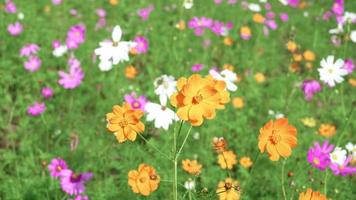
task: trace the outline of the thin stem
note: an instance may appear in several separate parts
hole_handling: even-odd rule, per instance
[[[176,155],[176,159],[178,159],[179,156],[188,138],[190,134],[192,127],[191,125],[187,133],[181,146]]]
[[[154,145],[149,143],[149,141],[140,134],[138,134],[146,143],[147,144],[149,145],[160,154],[169,160],[172,160],[170,157],[161,151],[155,146]]]
[[[282,166],[281,179],[282,190],[283,194],[284,200],[287,200],[286,193],[284,185],[284,176],[285,164],[287,159],[284,159]]]
[[[327,195],[327,182],[328,170],[325,171],[324,184],[324,193],[326,197]]]
[[[224,152],[220,153],[222,154],[226,167],[226,172],[228,177],[231,177],[228,167],[228,164],[224,154]]]

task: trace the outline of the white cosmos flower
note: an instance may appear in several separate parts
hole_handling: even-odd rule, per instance
[[[159,95],[161,105],[165,106],[167,104],[167,100],[169,99],[172,94],[176,92],[176,82],[173,76],[163,75],[155,79],[154,84],[155,90],[155,94]]]
[[[54,49],[52,53],[55,57],[60,57],[64,55],[67,51],[67,49],[66,45],[60,45],[60,46]]]
[[[330,158],[332,163],[337,163],[339,165],[343,165],[345,160],[346,160],[347,156],[345,155],[347,154],[346,150],[339,148],[341,147],[336,147],[333,152],[329,154]]]
[[[233,71],[226,69],[220,72],[220,73],[215,70],[210,70],[209,73],[213,78],[217,80],[221,80],[225,82],[226,84],[227,90],[231,91],[235,91],[237,90],[237,86],[233,83],[237,80],[236,72],[235,74]]]
[[[329,30],[329,34],[340,34],[344,32],[343,25],[342,24],[338,24],[337,28],[331,29]]]
[[[255,12],[260,12],[261,10],[261,8],[259,4],[254,3],[250,3],[248,6],[249,10]]]
[[[286,0],[279,0],[279,2],[286,6],[287,4],[288,6],[288,1]]]
[[[195,181],[189,178],[186,182],[185,180],[184,186],[187,190],[191,191],[195,190]]]
[[[356,154],[356,145],[355,145],[350,142],[346,144],[346,149],[350,152],[355,152]]]
[[[147,104],[146,102],[145,108],[144,108],[147,113],[147,121],[154,121],[154,124],[156,128],[162,128],[168,131],[169,125],[173,123],[173,121],[177,121],[179,119],[175,112],[168,108],[159,104],[148,102]]]
[[[120,41],[122,36],[122,31],[119,25],[116,25],[113,30],[112,35],[112,41],[104,41],[99,43],[100,47],[96,49],[95,50],[95,54],[98,55],[100,60],[103,61],[111,61],[114,65],[119,63],[120,62],[129,60],[129,52],[131,48],[136,46],[136,42],[126,41]]]
[[[334,56],[329,56],[325,59],[322,59],[320,63],[321,67],[322,68],[318,68],[320,79],[321,80],[326,83],[331,87],[334,87],[336,83],[340,83],[344,80],[343,77],[344,76],[348,74],[347,70],[343,68],[344,64],[344,61],[341,59],[337,59],[335,63],[334,62]]]
[[[193,0],[184,0],[183,5],[184,8],[187,9],[191,9],[192,8],[194,4],[193,5]]]
[[[352,30],[354,31],[351,31],[350,36],[351,41],[355,43],[356,43],[356,30]]]
[[[343,15],[343,19],[345,22],[352,23],[356,22],[356,13],[349,12],[345,12],[344,17]]]

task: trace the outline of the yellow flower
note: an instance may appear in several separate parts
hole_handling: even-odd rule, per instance
[[[239,108],[240,109],[244,107],[244,100],[240,97],[235,97],[232,102],[233,102],[233,106],[236,108]]]
[[[260,24],[264,23],[265,19],[265,17],[263,15],[259,13],[255,13],[253,16],[253,21],[256,23],[260,23]]]
[[[256,73],[254,76],[255,81],[259,83],[263,83],[266,79],[264,74],[259,72],[260,73]]]
[[[218,163],[222,169],[232,169],[234,165],[236,165],[237,164],[236,155],[233,151],[222,151],[218,156]]]
[[[138,72],[138,71],[134,66],[130,65],[131,66],[127,66],[125,69],[125,76],[129,79],[133,79],[137,76]]]
[[[314,52],[310,51],[311,50],[306,50],[303,54],[303,56],[306,61],[310,61],[311,62],[315,60],[315,56]]]
[[[209,119],[214,119],[216,114],[215,111],[217,109],[223,109],[225,104],[230,101],[229,94],[225,89],[226,85],[224,81],[214,80],[210,75],[204,78],[197,74],[195,74],[188,78],[189,79],[183,77],[178,80],[177,83],[178,92],[172,95],[170,99],[172,106],[177,107],[177,114],[179,118],[185,121],[189,121],[193,126],[198,126],[202,124],[204,120],[204,118]]]
[[[250,158],[251,157],[249,157],[243,156],[245,157],[241,157],[239,161],[240,165],[244,167],[245,168],[250,168],[253,164],[253,163]]]
[[[314,118],[310,117],[308,117],[300,119],[303,124],[304,125],[308,127],[315,127],[316,125],[316,120]]]
[[[295,52],[297,48],[297,44],[293,41],[288,41],[287,44],[287,49],[291,52]]]
[[[334,125],[330,124],[321,124],[320,128],[319,129],[319,134],[325,137],[329,138],[333,136],[336,132],[336,127]]]
[[[118,4],[119,2],[119,0],[109,0],[109,3],[114,6]]]
[[[202,165],[197,162],[197,160],[191,160],[187,159],[182,161],[182,166],[183,170],[191,174],[195,175],[199,175],[201,173]]]
[[[303,58],[301,54],[297,53],[293,54],[293,60],[296,62],[301,62]]]
[[[327,200],[327,197],[319,192],[318,191],[314,192],[311,188],[308,188],[306,192],[301,192],[299,196],[299,200]]]
[[[128,176],[128,184],[131,188],[134,193],[138,193],[142,195],[147,196],[151,193],[157,190],[160,180],[160,176],[156,174],[156,170],[152,167],[146,164],[140,164],[138,170],[133,170],[129,171]]]
[[[131,109],[130,104],[126,103],[122,106],[117,105],[113,106],[113,112],[106,114],[106,119],[108,123],[107,126],[108,131],[113,132],[117,139],[119,143],[122,143],[126,141],[126,140],[135,141],[138,132],[139,133],[140,133],[144,131],[144,125],[140,120],[140,119],[143,115],[143,111],[139,110],[135,110]]]
[[[232,46],[234,41],[233,40],[230,36],[226,36],[224,39],[224,44],[227,46]]]
[[[226,178],[225,181],[220,181],[216,190],[216,194],[218,195],[219,199],[220,200],[239,200],[241,196],[240,185],[239,187],[239,182],[230,178]]]

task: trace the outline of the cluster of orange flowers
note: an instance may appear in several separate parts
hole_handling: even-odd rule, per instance
[[[297,44],[293,41],[288,41],[286,47],[287,45],[287,49],[292,55],[292,62],[290,66],[290,70],[293,72],[297,72],[301,71],[301,64],[304,63],[305,67],[309,70],[311,70],[313,67],[313,63],[315,60],[315,55],[313,51],[309,50],[307,50],[303,51],[299,49]]]
[[[204,118],[208,119],[212,119],[215,117],[217,109],[223,109],[225,104],[230,101],[229,93],[225,90],[226,86],[225,82],[213,79],[211,76],[202,77],[198,74],[194,74],[188,78],[181,77],[177,82],[177,86],[178,92],[172,95],[170,99],[172,106],[177,107],[177,114],[179,118],[185,121],[189,121],[192,126],[198,126],[202,124],[204,120]]]

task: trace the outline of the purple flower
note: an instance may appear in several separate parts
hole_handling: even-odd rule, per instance
[[[67,73],[63,71],[59,71],[58,73],[60,77],[60,79],[58,82],[63,88],[68,89],[73,89],[77,87],[81,84],[82,80],[84,77],[84,73],[81,68],[71,64],[69,73]]]
[[[70,14],[73,16],[77,16],[78,15],[78,11],[76,9],[72,8],[71,10],[70,8]]]
[[[266,13],[266,17],[270,19],[274,19],[275,15],[275,13],[271,11]]]
[[[67,34],[66,44],[69,49],[74,49],[78,48],[79,44],[82,44],[85,40],[85,35],[86,29],[84,25],[80,24],[79,25],[75,25],[70,28]]]
[[[203,69],[204,65],[202,64],[196,64],[192,66],[191,69],[193,72],[197,72]]]
[[[330,169],[333,171],[334,175],[342,175],[340,176],[352,175],[356,172],[356,168],[348,166],[348,165],[352,159],[352,158],[350,155],[344,162],[342,165],[335,163],[330,164]]]
[[[42,88],[41,92],[43,97],[46,99],[48,99],[52,97],[53,95],[53,90],[49,87],[46,87]]]
[[[203,17],[202,17],[199,19],[198,17],[194,17],[188,22],[188,26],[190,29],[194,29],[195,34],[196,36],[200,36],[204,33],[204,29],[207,28],[211,28],[213,24],[213,20],[209,18]]]
[[[91,179],[93,175],[93,174],[89,172],[87,173],[81,173],[77,174],[73,172],[73,171],[69,169],[66,169],[61,171],[60,178],[61,187],[63,191],[70,195],[77,195],[83,193],[85,190],[85,182]]]
[[[139,36],[135,38],[134,41],[135,42],[138,44],[134,47],[138,54],[143,54],[147,52],[148,48],[148,42],[146,38],[141,36]]]
[[[344,9],[344,0],[335,0],[331,10],[332,10],[333,13],[337,15],[343,15]]]
[[[78,195],[74,197],[74,199],[71,198],[67,200],[89,200],[88,196],[84,195]]]
[[[311,147],[308,152],[308,155],[307,160],[312,166],[313,167],[319,169],[323,171],[328,167],[331,162],[329,155],[330,152],[333,151],[334,147],[334,145],[329,145],[328,141],[324,141],[322,148],[319,143],[315,142],[314,145],[314,147]]]
[[[12,36],[16,36],[20,34],[21,32],[22,34],[23,28],[20,22],[16,22],[15,24],[9,24],[8,27],[8,31]]]
[[[96,13],[100,18],[104,18],[106,16],[106,12],[105,9],[101,8],[97,8],[99,9],[96,9]]]
[[[145,21],[149,18],[149,16],[154,9],[154,7],[155,6],[151,5],[150,6],[145,8],[139,9],[137,13],[138,13],[138,14],[141,18],[144,22]]]
[[[283,22],[287,22],[289,18],[288,14],[286,13],[280,13],[280,18],[282,21]]]
[[[52,0],[52,2],[54,5],[58,5],[61,4],[62,0]]]
[[[29,45],[25,45],[20,51],[20,56],[29,56],[35,54],[36,54],[39,49],[39,46],[36,44],[27,44]]]
[[[48,165],[48,169],[50,173],[51,176],[57,178],[55,177],[59,177],[61,174],[62,170],[66,170],[68,168],[66,162],[60,158],[56,158],[52,159],[50,164]]]
[[[265,20],[265,25],[269,28],[273,30],[277,29],[278,27],[277,23],[273,20]]]
[[[349,73],[347,74],[351,74],[353,71],[355,67],[352,59],[345,59],[344,65],[343,68]]]
[[[45,111],[46,108],[45,103],[38,103],[37,101],[35,102],[34,103],[34,104],[28,107],[27,112],[28,114],[33,116],[37,116],[41,114]]]
[[[213,25],[209,28],[213,31],[212,32],[219,36],[225,36],[229,33],[227,32],[233,28],[233,24],[230,22],[229,21],[226,25],[222,22],[218,21],[214,21]]]
[[[299,0],[287,0],[288,5],[290,5],[292,7],[297,7],[299,3]]]
[[[40,68],[42,62],[41,59],[35,56],[30,56],[28,60],[24,64],[24,68],[29,71],[31,72],[35,72],[36,71]]]
[[[10,0],[6,2],[5,7],[5,12],[10,13],[16,13],[16,9],[17,11],[15,3],[11,0]]]
[[[132,92],[131,94],[127,95],[124,96],[125,101],[130,104],[132,109],[136,110],[140,110],[144,111],[144,108],[147,102],[148,102],[145,96],[143,95],[139,96],[141,97],[136,98],[136,93]]]
[[[302,91],[303,90],[305,97],[306,100],[309,101],[313,99],[314,94],[321,91],[321,86],[319,82],[315,80],[308,80],[304,81],[301,87]]]

